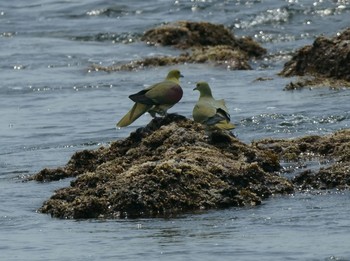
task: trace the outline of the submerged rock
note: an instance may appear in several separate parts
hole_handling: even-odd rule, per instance
[[[128,138],[114,142],[107,148],[101,148],[97,150],[77,152],[65,167],[54,170],[43,170],[31,178],[38,181],[57,179],[56,173],[64,173],[68,176],[76,176],[70,187],[60,189],[40,207],[40,212],[50,214],[54,217],[65,218],[113,218],[136,217],[167,217],[191,211],[239,206],[259,205],[263,199],[275,194],[292,193],[293,187],[290,181],[274,173],[280,169],[277,155],[269,150],[257,149],[243,143],[228,133],[215,131],[208,136],[203,126],[181,116],[175,115],[169,115],[163,118],[157,118],[145,127],[141,128],[130,134]]]
[[[317,85],[340,86],[350,86],[350,27],[338,35],[332,38],[328,38],[324,36],[320,36],[314,41],[313,45],[309,45],[302,48],[293,56],[291,60],[284,65],[284,69],[279,74],[287,77],[292,76],[314,76],[314,79],[308,79],[304,81],[300,81],[295,84],[289,84],[285,89],[294,89],[295,86]]]
[[[124,70],[134,70],[149,66],[160,66],[184,63],[204,63],[211,62],[218,65],[225,65],[225,68],[232,69],[252,69],[248,63],[250,58],[258,58],[266,54],[266,49],[262,47],[250,37],[236,38],[230,30],[219,24],[213,24],[206,22],[179,21],[174,23],[164,25],[148,30],[141,39],[148,44],[153,45],[170,46],[188,51],[175,57],[164,56],[156,57],[150,57],[140,60],[133,61],[129,63],[110,66],[92,65],[93,70],[113,71]]]

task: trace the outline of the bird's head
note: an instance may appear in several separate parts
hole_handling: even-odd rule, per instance
[[[199,82],[195,85],[197,86],[192,90],[197,90],[199,91],[201,96],[212,96],[212,93],[208,83],[206,82]]]
[[[168,74],[166,78],[168,80],[173,80],[171,79],[179,80],[180,77],[184,77],[179,70],[171,70]]]

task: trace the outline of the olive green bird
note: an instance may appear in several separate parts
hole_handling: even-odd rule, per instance
[[[179,81],[180,77],[183,77],[179,70],[171,70],[164,81],[155,84],[137,93],[130,95],[129,98],[135,103],[128,113],[117,123],[117,127],[124,127],[129,125],[145,113],[149,112],[153,118],[158,114],[162,116],[166,115],[168,109],[175,105],[176,103],[180,101],[183,95],[183,91],[180,85]]]
[[[207,82],[198,82],[196,86],[193,90],[197,90],[201,93],[198,101],[194,107],[192,113],[194,121],[201,123],[210,127],[215,127],[220,129],[229,130],[236,128],[230,121],[230,115],[227,108],[224,100],[215,100],[212,95],[212,92]]]

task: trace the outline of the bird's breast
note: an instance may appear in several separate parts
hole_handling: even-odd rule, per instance
[[[183,91],[181,87],[179,86],[172,86],[168,91],[166,95],[166,100],[168,100],[164,103],[173,104],[174,104],[180,101],[183,95]]]

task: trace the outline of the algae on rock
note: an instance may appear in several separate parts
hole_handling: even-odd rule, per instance
[[[268,150],[279,155],[281,161],[297,162],[299,166],[302,165],[304,170],[293,178],[292,181],[296,188],[303,191],[313,189],[350,189],[350,129],[346,129],[338,131],[333,134],[322,136],[313,135],[289,140],[267,139],[256,142],[254,146],[260,149]],[[317,169],[309,169],[305,163],[311,160],[313,161],[317,160],[321,166]]]
[[[149,66],[158,66],[171,65],[185,63],[212,63],[216,65],[221,65],[228,69],[239,70],[252,69],[248,62],[252,58],[259,58],[266,54],[266,49],[262,47],[250,37],[236,38],[230,30],[219,24],[215,24],[204,22],[179,21],[177,22],[163,25],[146,31],[141,39],[150,45],[170,46],[182,50],[187,50],[178,56],[165,56],[149,57],[124,64],[118,64],[110,66],[93,65],[92,70],[112,71],[127,70],[134,70]]]
[[[350,130],[342,130],[330,135],[322,136],[313,135],[294,139],[267,139],[254,142],[250,145],[244,144],[229,133],[217,130],[208,134],[202,125],[178,115],[169,115],[163,118],[155,118],[146,127],[138,129],[127,138],[113,142],[109,147],[102,147],[96,150],[85,150],[74,154],[66,166],[51,170],[45,169],[30,178],[31,180],[46,181],[55,180],[66,177],[76,177],[71,186],[57,190],[54,195],[43,204],[39,211],[60,218],[98,218],[169,217],[184,213],[202,210],[226,208],[236,206],[252,206],[261,204],[262,200],[272,195],[293,193],[295,188],[302,191],[313,189],[350,189]],[[295,170],[303,168],[290,180],[276,173],[283,171],[279,162],[297,162]],[[323,164],[317,169],[308,168],[304,163],[316,159]]]
[[[246,145],[228,133],[217,131],[207,136],[205,129],[200,125],[184,117],[175,115],[169,115],[163,118],[156,118],[148,125],[130,134],[128,138],[114,142],[107,148],[101,148],[91,152],[84,151],[76,153],[66,166],[57,171],[53,170],[49,171],[45,170],[47,180],[51,179],[47,173],[65,173],[69,176],[78,176],[69,187],[60,189],[40,207],[40,212],[50,214],[54,217],[65,218],[113,218],[136,217],[168,217],[191,211],[261,204],[263,199],[275,194],[293,193],[293,185],[286,179],[273,172],[280,169],[277,156],[269,151],[260,150]],[[43,180],[43,176],[40,172],[31,179]]]
[[[324,86],[339,87],[343,86],[350,87],[350,28],[348,28],[331,39],[324,36],[317,37],[312,45],[308,45],[299,49],[292,59],[285,64],[283,69],[280,73],[280,75],[288,77],[293,76],[313,76],[314,78],[308,78],[300,80],[295,83],[288,84],[285,89],[288,90],[297,89],[306,86],[316,86],[314,85]]]

